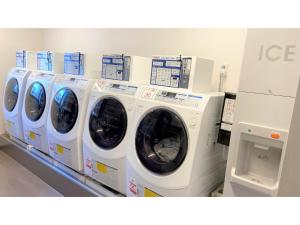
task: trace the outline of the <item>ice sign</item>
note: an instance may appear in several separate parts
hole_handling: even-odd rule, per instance
[[[64,72],[65,74],[76,75],[84,75],[84,54],[83,54],[79,52],[74,52],[76,53],[65,53],[64,56]]]
[[[38,70],[47,71],[53,71],[53,53],[52,53],[48,51],[43,51],[45,52],[38,52],[37,55],[37,68]]]
[[[191,69],[192,59],[191,57],[155,57],[152,59],[151,78],[150,83],[153,85],[157,85],[170,87],[177,88],[188,88]]]
[[[131,58],[130,56],[118,55],[104,55],[102,58],[102,72],[101,77],[104,79],[120,80],[125,81],[129,81],[130,71],[130,64]]]
[[[17,52],[16,50],[16,67],[25,68],[26,68],[26,51],[22,50],[18,50]]]

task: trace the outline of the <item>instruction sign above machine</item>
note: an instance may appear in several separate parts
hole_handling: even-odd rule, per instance
[[[25,68],[26,68],[26,51],[24,50],[19,50],[17,51],[16,52],[16,67]]]
[[[157,85],[170,87],[177,88],[183,88],[187,89],[189,84],[189,80],[191,71],[192,59],[191,57],[184,57],[178,56],[180,57],[154,57],[152,60],[151,79],[150,83],[153,85]]]
[[[84,75],[84,59],[85,55],[79,52],[74,52],[76,53],[65,53],[64,56],[64,74],[77,75]]]
[[[130,56],[118,55],[104,55],[102,58],[102,70],[101,77],[104,79],[108,79],[125,81],[129,81],[130,71],[130,66],[131,58]]]
[[[38,52],[37,55],[37,68],[38,70],[47,71],[53,71],[53,53],[48,51],[44,51],[42,52]]]

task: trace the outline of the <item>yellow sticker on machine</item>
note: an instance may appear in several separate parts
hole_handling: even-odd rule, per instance
[[[144,188],[144,197],[160,197],[160,195],[147,188]]]
[[[30,139],[35,140],[36,136],[36,134],[34,132],[30,131],[29,134]]]
[[[58,144],[57,145],[57,152],[60,154],[64,154],[64,147]]]
[[[7,119],[6,124],[7,128],[11,128],[12,126],[12,122],[8,120]]]
[[[105,174],[107,173],[107,166],[105,164],[98,162],[97,161],[96,166],[97,170],[102,173]]]

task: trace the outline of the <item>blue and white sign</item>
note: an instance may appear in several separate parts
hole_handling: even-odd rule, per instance
[[[157,57],[152,59],[151,78],[150,83],[153,85],[165,86],[175,88],[188,88],[190,70],[192,58],[170,57]]]
[[[129,81],[130,71],[130,62],[131,58],[130,56],[116,55],[104,55],[102,58],[102,72],[101,77],[104,79],[120,80],[125,81]]]
[[[17,52],[16,50],[16,67],[25,68],[26,68],[26,51],[22,50],[18,50]]]
[[[77,75],[84,75],[84,54],[83,54],[79,52],[74,52],[76,53],[65,53],[64,56],[64,74]]]
[[[48,51],[43,51],[45,52],[38,52],[37,55],[37,68],[38,70],[47,71],[53,71],[53,53],[52,53]]]

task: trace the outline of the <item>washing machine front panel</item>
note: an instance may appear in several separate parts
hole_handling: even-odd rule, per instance
[[[25,98],[25,112],[28,119],[34,122],[35,121],[39,120],[41,116],[42,116],[45,109],[46,103],[46,92],[44,87],[40,82],[34,81],[30,86],[27,91]]]
[[[17,79],[13,77],[7,83],[5,91],[5,96],[4,100],[5,108],[10,112],[12,112],[14,109],[17,103],[19,94],[19,84]]]
[[[123,105],[120,101],[113,97],[107,97],[98,100],[92,111],[90,115],[89,122],[89,132],[92,139],[97,146],[104,150],[109,150],[113,149],[121,143],[126,133],[127,127],[127,116],[126,111]]]
[[[147,113],[141,121],[137,129],[135,143],[138,157],[141,163],[150,171],[160,175],[167,175],[175,171],[183,162],[186,156],[188,148],[188,137],[184,122],[182,120],[175,112],[165,108],[158,108]]]
[[[73,128],[76,123],[78,115],[79,106],[78,101],[76,95],[70,88],[65,87],[61,89],[56,93],[52,103],[51,110],[51,119],[53,126],[58,133],[64,134],[68,133]]]

